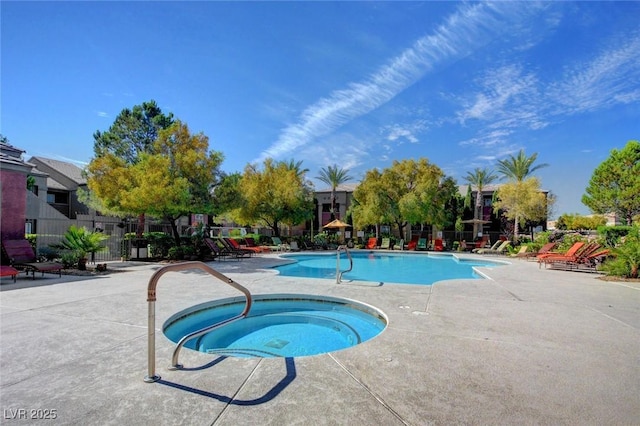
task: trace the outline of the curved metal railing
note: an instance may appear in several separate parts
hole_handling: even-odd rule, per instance
[[[147,292],[148,312],[148,374],[144,379],[145,382],[150,383],[160,380],[160,376],[155,374],[155,315],[156,289],[158,281],[165,273],[173,271],[179,271],[191,269],[200,269],[219,279],[229,285],[240,291],[244,294],[246,301],[245,307],[241,314],[232,318],[202,329],[183,337],[178,343],[172,358],[172,368],[182,368],[178,361],[179,353],[184,344],[189,340],[221,326],[245,317],[249,313],[252,303],[252,298],[250,292],[243,286],[205,264],[197,261],[192,261],[167,265],[161,268],[153,274],[149,281]]]
[[[340,284],[342,280],[342,275],[347,272],[350,272],[353,268],[353,260],[347,246],[345,245],[340,245],[337,249],[336,272],[336,284]],[[342,271],[340,269],[340,254],[341,250],[344,250],[350,263],[349,269]]]

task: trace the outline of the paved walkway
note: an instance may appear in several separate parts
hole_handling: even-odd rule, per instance
[[[55,417],[54,424],[217,425],[344,425],[427,425],[473,424],[624,425],[640,424],[640,284],[604,282],[589,274],[539,269],[536,263],[517,260],[507,266],[484,270],[490,280],[453,280],[431,286],[385,285],[379,287],[280,277],[266,268],[280,262],[274,255],[209,264],[256,293],[306,293],[350,298],[374,305],[389,315],[389,327],[379,336],[354,348],[323,355],[289,359],[255,359],[219,358],[185,349],[180,356],[186,370],[168,371],[173,345],[157,330],[157,369],[163,380],[149,385],[142,381],[147,372],[147,314],[146,289],[150,276],[162,265],[110,263],[110,268],[120,267],[127,271],[94,277],[37,277],[34,282],[21,276],[16,284],[3,277],[0,295],[1,318],[0,403],[3,424],[44,424],[35,417]],[[196,270],[168,273],[159,280],[156,329],[175,312],[204,301],[237,295],[234,291]]]

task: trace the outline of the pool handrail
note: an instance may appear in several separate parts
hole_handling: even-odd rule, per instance
[[[248,289],[202,262],[196,261],[185,262],[167,265],[156,271],[149,280],[147,292],[148,312],[148,374],[144,379],[145,382],[152,383],[159,380],[160,376],[155,373],[155,303],[157,299],[156,292],[156,287],[161,276],[168,272],[175,271],[181,271],[191,269],[199,269],[208,273],[243,293],[246,299],[246,303],[242,313],[235,317],[228,319],[185,336],[179,341],[172,358],[172,368],[176,369],[182,367],[178,363],[178,354],[184,343],[197,335],[204,334],[208,331],[236,320],[247,316],[251,308],[252,302],[252,296]]]
[[[353,268],[353,260],[350,253],[349,248],[345,245],[340,245],[337,249],[336,273],[336,284],[340,284],[342,280],[342,275],[346,272],[350,272]],[[340,272],[340,250],[344,250],[350,262],[350,267],[346,270]]]

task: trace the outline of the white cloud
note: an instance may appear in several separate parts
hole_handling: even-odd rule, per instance
[[[636,102],[640,100],[640,91],[637,87],[640,83],[640,34],[626,34],[627,38],[623,41],[616,40],[616,47],[606,49],[590,61],[577,64],[566,70],[562,80],[549,86],[550,99],[559,106],[554,114],[573,114],[594,111],[620,104]]]
[[[107,113],[102,111],[98,111],[97,114],[100,117],[108,117],[108,114]]]
[[[361,82],[352,83],[347,88],[335,91],[306,108],[295,123],[283,129],[277,141],[260,155],[254,162],[260,162],[269,157],[280,158],[320,137],[328,134],[356,118],[370,112],[392,99],[439,64],[460,59],[492,40],[511,25],[524,20],[532,14],[538,12],[540,4],[532,2],[524,3],[498,2],[496,3],[465,3],[430,35],[418,39],[414,44]]]

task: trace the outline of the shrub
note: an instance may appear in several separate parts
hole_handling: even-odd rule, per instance
[[[77,254],[73,252],[68,252],[61,255],[61,262],[63,265],[64,269],[70,269],[76,266],[78,263],[79,258]]]
[[[604,263],[602,269],[609,275],[619,276],[629,278],[638,278],[640,267],[640,228],[636,227],[630,230],[623,243],[612,251],[614,258]]]
[[[108,238],[108,236],[100,232],[89,231],[83,227],[82,228],[71,225],[63,236],[63,239],[60,243],[51,245],[52,248],[72,251],[76,254],[78,258],[82,258],[86,257],[87,253],[94,253],[99,251],[106,250],[105,246],[100,243]]]
[[[178,260],[183,259],[184,255],[183,250],[183,248],[178,246],[173,246],[168,249],[168,252],[167,257],[171,260]]]
[[[38,256],[41,261],[52,261],[60,257],[60,255],[59,251],[53,248],[47,247],[43,247],[38,250]]]
[[[631,232],[635,228],[631,226],[603,226],[598,228],[598,234],[600,238],[602,244],[609,247],[614,247],[619,244],[621,238],[625,236]]]

